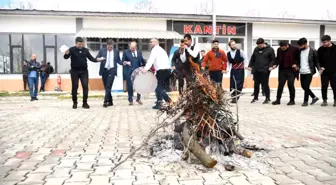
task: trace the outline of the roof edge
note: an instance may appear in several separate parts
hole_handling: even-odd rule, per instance
[[[10,9],[0,9],[0,15],[33,15],[56,16],[62,16],[85,17],[127,17],[132,18],[130,17],[145,18],[158,18],[170,20],[181,20],[190,21],[207,20],[212,21],[212,15],[188,14],[179,14],[157,13],[148,13],[126,12],[105,12],[73,11],[65,11],[43,10],[32,10]],[[321,20],[299,19],[281,18],[259,17],[232,16],[217,15],[216,17],[218,22],[242,22],[247,23],[245,22],[268,23],[270,22],[275,23],[290,23],[313,24],[319,24],[336,25],[336,20]]]

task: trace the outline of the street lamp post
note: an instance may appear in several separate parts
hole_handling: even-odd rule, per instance
[[[212,0],[212,29],[213,33],[212,36],[214,40],[216,36],[216,19],[215,4],[215,0]]]

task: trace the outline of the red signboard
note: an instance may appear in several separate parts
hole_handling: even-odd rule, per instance
[[[212,35],[213,33],[212,23],[210,22],[192,22],[174,21],[173,24],[173,30],[181,34],[202,35]],[[216,29],[215,27],[216,35],[227,36],[245,36],[245,30],[246,24],[244,23],[216,23]]]

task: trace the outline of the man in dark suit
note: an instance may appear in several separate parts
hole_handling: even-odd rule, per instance
[[[123,65],[128,67],[127,74],[125,75],[127,84],[128,96],[129,105],[133,105],[133,94],[134,94],[133,90],[133,86],[131,78],[132,73],[135,69],[145,65],[145,61],[140,50],[137,50],[137,43],[135,42],[131,42],[130,45],[130,49],[128,49],[123,52],[123,56],[122,59]],[[141,105],[143,104],[141,100],[141,96],[138,92],[136,102],[140,104]]]
[[[100,76],[102,76],[102,79],[105,90],[105,94],[103,107],[113,106],[113,99],[111,93],[111,91],[115,77],[116,75],[117,77],[117,70],[118,64],[122,65],[122,63],[120,59],[119,51],[118,50],[113,48],[113,41],[108,39],[107,43],[107,47],[100,50],[96,58],[100,58],[105,59],[101,61],[101,63],[99,73]]]

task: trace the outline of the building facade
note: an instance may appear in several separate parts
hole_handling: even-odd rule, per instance
[[[177,45],[184,34],[188,33],[193,36],[193,40],[197,45],[199,49],[209,50],[211,48],[212,32],[211,16],[203,15],[152,14],[122,13],[86,12],[65,12],[24,10],[0,10],[0,91],[18,91],[23,89],[22,72],[23,59],[29,60],[31,54],[37,54],[38,61],[50,62],[54,67],[56,73],[51,75],[45,90],[53,90],[56,85],[56,79],[59,74],[62,79],[62,90],[71,90],[71,84],[69,72],[70,68],[70,60],[63,60],[63,54],[59,49],[62,45],[73,46],[75,37],[80,36],[85,38],[85,43],[94,57],[101,48],[106,47],[107,39],[113,39],[115,47],[122,53],[127,48],[130,41],[137,41],[139,49],[143,51],[145,59],[148,59],[150,51],[149,40],[154,37],[158,38],[161,46],[168,52],[173,45]],[[299,38],[306,37],[310,45],[316,48],[320,47],[320,37],[325,34],[336,36],[336,21],[290,20],[263,18],[231,17],[217,16],[216,31],[216,37],[220,42],[220,47],[226,51],[229,49],[227,44],[231,40],[235,40],[240,48],[247,52],[249,57],[255,46],[255,41],[260,37],[264,38],[271,46],[277,49],[279,40],[287,40],[294,46]],[[102,90],[103,86],[98,72],[99,68],[99,63],[88,62],[89,68],[89,89],[94,90]],[[122,68],[120,67],[112,91],[123,91],[123,81]],[[271,87],[277,87],[277,72],[271,72]],[[253,81],[248,76],[245,87],[253,87]],[[312,86],[320,86],[319,77],[315,76]],[[224,80],[227,88],[229,75],[226,75]]]

